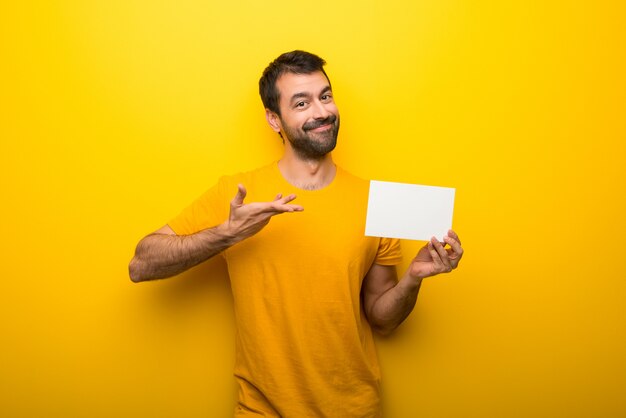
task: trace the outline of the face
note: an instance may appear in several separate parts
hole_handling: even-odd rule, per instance
[[[310,74],[302,74],[284,73],[277,81],[276,86],[280,94],[280,105],[281,115],[268,114],[268,120],[274,129],[285,137],[291,147],[300,158],[308,160],[321,158],[333,150],[336,145],[340,119],[327,78],[321,71]]]

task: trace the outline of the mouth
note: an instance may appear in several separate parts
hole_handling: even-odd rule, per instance
[[[313,121],[308,123],[303,126],[303,130],[307,131],[320,132],[324,132],[332,129],[338,117],[331,115],[330,116],[322,120]]]
[[[321,132],[329,130],[332,128],[332,123],[327,124],[323,125],[322,125],[316,128],[310,130],[313,132]]]

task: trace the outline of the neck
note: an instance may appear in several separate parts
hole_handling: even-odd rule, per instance
[[[330,153],[319,159],[311,160],[304,160],[297,157],[294,154],[286,153],[278,163],[279,170],[285,179],[294,186],[306,190],[319,190],[329,185],[334,179],[336,172],[336,167],[332,159]]]

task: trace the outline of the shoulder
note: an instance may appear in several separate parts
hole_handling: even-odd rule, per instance
[[[341,167],[337,166],[337,172],[336,176],[337,182],[342,190],[349,189],[353,195],[357,192],[361,192],[367,194],[369,190],[369,185],[370,181],[353,174],[346,170]]]
[[[343,180],[341,181],[357,184],[369,184],[369,180],[363,178],[352,173],[341,167],[337,165],[336,167],[337,171],[337,178]]]

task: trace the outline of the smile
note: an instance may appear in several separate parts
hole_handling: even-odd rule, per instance
[[[319,127],[312,129],[311,131],[315,132],[319,132],[329,130],[332,128],[332,123],[324,125],[323,125]]]

